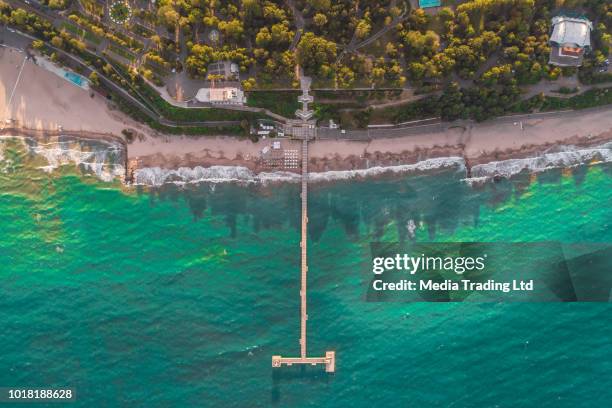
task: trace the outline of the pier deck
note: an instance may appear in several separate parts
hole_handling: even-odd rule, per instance
[[[299,357],[290,357],[272,356],[272,366],[277,369],[283,365],[290,366],[294,364],[313,365],[311,366],[321,365],[325,365],[325,371],[329,373],[335,373],[335,351],[327,351],[325,357],[307,357],[303,358]]]
[[[309,120],[313,113],[308,108],[308,104],[314,101],[309,92],[311,79],[305,76],[297,66],[295,71],[299,73],[303,95],[298,99],[302,104],[302,108],[295,113],[301,120],[296,121],[290,127],[292,137],[302,139],[302,154],[301,201],[301,279],[300,298],[301,302],[300,311],[300,357],[283,357],[278,355],[272,356],[272,367],[279,368],[285,365],[290,366],[294,364],[311,365],[325,365],[325,372],[335,373],[335,351],[327,351],[324,357],[307,357],[307,350],[307,275],[308,271],[307,256],[308,210],[308,140],[316,136],[316,126],[314,122]]]
[[[300,325],[300,357],[292,357],[272,356],[272,367],[279,368],[285,365],[290,366],[294,364],[314,365],[325,365],[325,371],[331,373],[335,372],[335,351],[327,351],[325,357],[307,357],[307,322],[308,318],[307,309],[307,275],[308,271],[307,256],[307,238],[308,216],[308,208],[307,204],[308,194],[308,139],[307,137],[302,140],[302,168],[301,191],[301,280],[300,297],[301,303],[300,312],[301,316]]]

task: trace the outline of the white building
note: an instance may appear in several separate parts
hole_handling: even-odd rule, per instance
[[[241,105],[245,103],[246,99],[242,90],[235,87],[221,87],[219,88],[200,88],[195,97],[198,102],[218,104],[234,104]]]
[[[582,65],[584,54],[591,50],[591,40],[590,35],[593,28],[592,23],[585,18],[569,17],[561,15],[557,16],[552,19],[553,30],[549,40],[551,46],[550,63],[559,66],[578,66]]]

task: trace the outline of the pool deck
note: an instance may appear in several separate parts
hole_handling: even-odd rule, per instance
[[[80,75],[57,66],[47,59],[39,56],[35,57],[35,64],[49,71],[54,73],[58,76],[64,79],[68,82],[87,91],[90,89],[89,80],[86,78]],[[66,76],[67,72],[68,73],[81,79],[81,83],[79,84],[75,82]]]

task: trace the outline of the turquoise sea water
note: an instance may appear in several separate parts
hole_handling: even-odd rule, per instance
[[[188,407],[324,406],[329,407],[603,407],[612,399],[612,316],[609,304],[557,303],[542,304],[470,303],[369,303],[364,300],[365,284],[361,271],[369,262],[369,243],[374,240],[391,241],[406,238],[408,219],[417,221],[417,240],[525,242],[542,240],[603,243],[612,241],[612,165],[601,164],[515,177],[511,182],[472,187],[460,181],[461,175],[452,170],[365,181],[350,181],[313,185],[310,193],[309,351],[318,355],[331,348],[337,351],[337,373],[329,376],[317,369],[272,371],[271,355],[296,355],[299,351],[299,187],[220,184],[124,191],[118,183],[105,183],[64,168],[48,174],[39,169],[39,159],[24,155],[18,144],[4,150],[0,176],[0,387],[74,387],[77,391],[77,402],[69,406]]]

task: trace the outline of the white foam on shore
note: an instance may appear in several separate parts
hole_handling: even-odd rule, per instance
[[[193,168],[187,167],[181,167],[177,169],[165,169],[158,167],[150,167],[137,169],[134,174],[134,184],[138,185],[155,186],[171,183],[180,185],[204,182],[213,183],[218,183],[231,182],[248,184],[253,183],[280,182],[297,182],[301,179],[298,174],[287,172],[261,173],[257,174],[245,167],[241,166],[217,166],[205,167],[197,166]]]
[[[0,143],[0,173],[8,173],[9,169],[12,164],[12,161],[11,161],[4,156],[4,151],[5,147],[3,143]]]
[[[82,167],[86,172],[94,174],[97,178],[103,181],[109,182],[125,174],[125,168],[123,164],[115,163],[111,160],[122,154],[123,148],[120,144],[100,140],[95,142],[105,144],[103,149],[94,146],[91,150],[81,150],[79,147],[78,139],[65,141],[44,143],[37,141],[32,145],[24,143],[30,152],[45,158],[48,164],[38,168],[46,172],[51,172],[60,167],[66,165],[73,165]],[[35,140],[31,138],[22,136],[2,136],[1,139],[14,138],[24,140],[26,139]]]
[[[299,182],[301,178],[300,174],[289,172],[264,172],[257,174],[245,167],[237,166],[213,166],[205,168],[198,166],[193,168],[183,167],[176,169],[163,169],[159,167],[142,168],[135,171],[134,178],[134,183],[138,185],[157,186],[169,183],[181,185],[201,182],[216,183],[228,182],[251,183]],[[309,182],[320,182],[351,179],[376,176],[390,173],[397,174],[418,171],[424,171],[452,167],[457,167],[458,171],[465,171],[463,158],[458,157],[447,157],[443,158],[429,159],[414,164],[383,167],[374,167],[366,169],[355,170],[333,171],[309,173]]]
[[[535,157],[504,160],[472,166],[472,177],[463,180],[471,184],[481,183],[498,176],[509,178],[523,171],[535,173],[555,168],[567,168],[594,162],[612,162],[612,141],[603,145],[591,148],[581,148],[573,146],[564,146],[558,147],[556,152],[548,152]],[[245,167],[235,166],[214,166],[206,168],[200,166],[193,168],[182,167],[175,170],[164,169],[157,167],[138,169],[135,173],[135,185],[159,186],[168,183],[180,185],[204,182],[213,183],[235,182],[242,183],[254,183],[297,182],[301,180],[300,175],[292,172],[273,172],[257,174]],[[388,174],[399,174],[420,171],[429,171],[446,168],[456,167],[458,171],[465,171],[465,160],[460,157],[446,157],[424,160],[411,165],[379,166],[366,169],[318,172],[309,173],[309,182],[322,182],[372,177]]]
[[[612,141],[599,146],[590,148],[582,148],[574,146],[561,146],[535,157],[504,160],[475,165],[471,170],[472,177],[463,180],[471,184],[482,183],[494,177],[511,177],[523,171],[535,173],[555,168],[567,168],[595,162],[612,162]],[[301,180],[300,174],[289,172],[263,172],[258,174],[243,166],[218,166],[204,167],[199,166],[192,168],[164,169],[159,167],[141,168],[136,170],[134,176],[134,185],[159,186],[170,183],[180,185],[202,183],[224,183],[231,182],[245,184],[257,183],[264,184],[286,182],[296,183]],[[123,150],[123,145],[102,140],[98,141],[104,148],[93,147],[89,150],[81,150],[77,139],[58,142],[26,144],[30,152],[44,157],[49,165],[39,167],[44,171],[51,172],[61,166],[70,164],[81,166],[101,180],[109,182],[125,174],[124,164],[112,163]],[[414,164],[390,166],[378,166],[365,169],[318,172],[309,172],[309,182],[323,182],[372,177],[388,174],[398,174],[455,167],[460,172],[465,172],[465,160],[460,157],[445,157],[424,160]],[[0,142],[0,164],[8,165],[4,150],[4,145]],[[33,139],[21,136],[0,136],[0,140],[10,138]]]
[[[413,164],[389,166],[378,166],[365,169],[350,170],[309,173],[309,180],[314,182],[325,181],[343,180],[378,176],[388,174],[398,174],[425,171],[429,171],[446,168],[456,167],[458,171],[465,172],[465,163],[462,157],[443,157],[441,158],[427,159]]]
[[[548,152],[538,156],[529,158],[521,158],[490,162],[473,166],[471,171],[472,177],[465,180],[471,183],[486,181],[488,178],[499,176],[508,178],[523,171],[534,173],[556,168],[566,168],[573,167],[593,162],[612,162],[612,141],[599,146],[591,148],[581,148],[573,146],[562,146],[558,147],[556,152]]]

